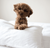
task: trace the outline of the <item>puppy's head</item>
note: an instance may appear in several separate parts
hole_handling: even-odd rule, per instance
[[[28,17],[26,16],[30,17],[30,15],[34,12],[32,10],[27,4],[23,3],[19,3],[15,5],[14,6],[14,11],[19,15],[22,17]]]

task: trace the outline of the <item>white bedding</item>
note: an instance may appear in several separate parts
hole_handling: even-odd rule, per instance
[[[13,25],[7,21],[3,20],[0,20],[0,45],[4,45],[3,46],[5,45],[12,48],[12,47],[15,48],[42,48],[41,44],[42,42],[42,27],[38,26],[32,26],[29,28],[24,29],[26,30],[20,30],[14,29],[14,25]]]
[[[50,48],[50,23],[45,23],[33,22],[28,22],[28,26],[32,25],[36,26],[40,26],[44,29],[42,31],[43,39],[42,44],[44,48]],[[15,21],[9,21],[10,23],[14,25],[15,23]]]
[[[44,47],[45,48],[50,48],[50,23],[39,23],[35,22],[31,24],[30,22],[29,24],[33,25],[40,26],[43,28],[42,34],[43,36],[43,40],[42,44]]]
[[[42,44],[44,48],[50,48],[50,23],[42,23],[32,22],[28,22],[28,26],[33,25],[35,26],[39,26],[43,27],[43,31],[42,32],[43,37],[42,40],[43,38]],[[14,25],[15,22],[14,21],[10,21],[8,22]],[[13,48],[11,47],[6,47],[2,46],[4,47],[0,46],[0,48]],[[3,19],[2,21],[4,21]]]
[[[0,48],[11,48],[13,47],[2,46],[0,44]]]

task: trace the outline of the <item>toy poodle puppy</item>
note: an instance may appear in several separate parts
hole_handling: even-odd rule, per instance
[[[19,4],[15,4],[14,7],[14,11],[15,11],[17,15],[14,28],[17,29],[22,30],[28,27],[27,24],[27,18],[26,20],[27,15],[29,18],[30,16],[33,12],[29,5],[28,5],[24,3],[17,3]]]

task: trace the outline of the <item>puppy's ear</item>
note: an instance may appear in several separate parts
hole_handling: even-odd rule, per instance
[[[14,5],[14,12],[16,9],[17,5]]]
[[[14,5],[14,9],[16,6],[17,5]]]
[[[33,12],[31,8],[29,15],[27,16],[30,17],[30,16]]]

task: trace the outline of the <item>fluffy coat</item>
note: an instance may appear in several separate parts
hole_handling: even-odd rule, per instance
[[[17,15],[14,28],[17,29],[22,30],[28,27],[27,25],[27,21],[26,17],[30,17],[30,16],[33,12],[29,5],[28,5],[24,3],[17,3],[19,4],[15,4],[14,7],[14,11],[15,11]]]

